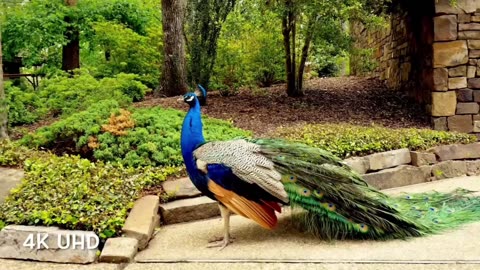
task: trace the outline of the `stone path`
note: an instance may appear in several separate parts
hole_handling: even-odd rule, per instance
[[[8,194],[10,190],[18,185],[21,181],[24,176],[24,174],[23,170],[8,168],[0,167],[0,203],[4,202],[4,201]]]

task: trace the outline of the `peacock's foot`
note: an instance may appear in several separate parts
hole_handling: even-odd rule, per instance
[[[218,237],[220,236],[215,236],[209,240],[208,243],[220,242],[223,241],[224,237],[222,236]],[[233,237],[229,236],[230,241],[233,240],[235,240],[235,237]]]
[[[233,243],[233,240],[230,238],[219,237],[220,240],[216,241],[209,241],[210,244],[206,246],[208,247],[206,248],[211,248],[220,247],[220,250],[222,250],[231,243]]]

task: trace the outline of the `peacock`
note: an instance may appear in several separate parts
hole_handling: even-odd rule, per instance
[[[230,231],[230,214],[234,213],[252,220],[267,229],[273,229],[277,223],[277,213],[282,212],[282,206],[288,205],[302,210],[300,217],[296,219],[304,230],[326,240],[339,239],[372,239],[376,240],[401,239],[432,234],[469,222],[480,220],[480,197],[473,196],[472,191],[458,189],[449,193],[432,192],[394,197],[390,197],[370,186],[361,177],[330,152],[305,145],[280,139],[240,139],[206,142],[204,138],[201,115],[201,103],[206,102],[207,91],[199,84],[197,91],[185,94],[182,99],[189,105],[189,110],[184,119],[181,134],[181,151],[189,177],[198,190],[211,199],[218,201],[224,227],[224,235],[207,246],[224,248],[232,242]]]

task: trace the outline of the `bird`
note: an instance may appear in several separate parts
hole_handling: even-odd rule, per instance
[[[385,194],[367,184],[365,180],[337,157],[325,150],[282,139],[263,138],[259,139],[242,138],[225,141],[204,141],[201,105],[206,103],[207,90],[199,84],[197,90],[183,95],[183,101],[190,106],[183,122],[181,132],[181,152],[189,178],[198,190],[204,195],[218,202],[223,223],[223,236],[213,240],[208,246],[224,248],[233,242],[230,232],[230,217],[232,213],[251,219],[265,229],[274,229],[278,223],[277,215],[286,206],[301,209],[299,216],[296,220],[304,231],[325,240],[346,239],[365,239],[377,240],[402,239],[427,235],[437,233],[466,223],[480,220],[480,197],[474,195],[472,190],[458,189],[447,193],[433,192],[413,194],[404,194],[394,197]]]

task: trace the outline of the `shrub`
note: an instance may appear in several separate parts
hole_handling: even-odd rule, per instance
[[[9,126],[15,126],[34,123],[42,117],[46,115],[46,109],[43,102],[33,90],[28,88],[22,89],[18,87],[12,85],[11,82],[6,82],[5,87],[7,102],[9,107],[8,116]]]
[[[23,166],[24,161],[28,158],[36,156],[43,156],[48,154],[43,152],[34,151],[23,146],[21,146],[16,142],[8,140],[0,140],[0,166],[19,167]]]
[[[72,77],[58,77],[47,79],[42,81],[39,93],[40,98],[45,104],[50,112],[55,115],[63,114],[68,115],[78,111],[98,102],[107,99],[116,100],[120,105],[125,106],[131,103],[132,99],[123,93],[122,88],[128,80],[123,76],[121,81],[111,79],[96,80],[94,77],[82,70]]]
[[[25,177],[20,186],[12,190],[4,203],[0,207],[0,227],[6,224],[16,224],[58,226],[66,229],[93,230],[102,238],[106,238],[118,235],[123,225],[129,209],[133,206],[133,202],[144,188],[152,185],[156,185],[165,180],[167,176],[178,173],[179,169],[170,167],[164,168],[143,168],[139,170],[114,166],[102,163],[95,163],[77,156],[62,156],[48,155],[47,157],[27,159],[25,163]]]
[[[113,101],[106,101],[94,105],[85,111],[74,114],[49,126],[41,128],[35,133],[25,136],[20,143],[32,147],[43,147],[54,150],[64,150],[68,146],[68,153],[79,153],[88,157],[92,156],[98,160],[115,162],[125,165],[137,167],[142,166],[178,166],[183,164],[180,149],[180,131],[185,113],[177,110],[158,108],[141,108],[132,110],[132,115],[124,111],[119,115],[119,105]],[[250,136],[249,132],[234,128],[231,123],[220,120],[204,118],[206,140],[224,140],[242,136]]]
[[[325,149],[342,158],[353,156],[362,156],[374,153],[379,152],[403,148],[408,148],[412,150],[420,150],[429,148],[437,145],[457,143],[470,143],[476,141],[476,137],[472,135],[466,134],[431,130],[427,129],[413,129],[415,128],[394,129],[377,126],[358,126],[346,124],[314,124],[296,128],[281,128],[277,130],[277,136],[284,137],[291,140],[302,142],[309,145]]]
[[[117,89],[130,98],[135,102],[143,100],[146,93],[149,88],[139,81],[139,76],[134,74],[129,74],[121,73],[112,78],[103,78],[100,82],[103,87],[109,87],[114,91]]]

